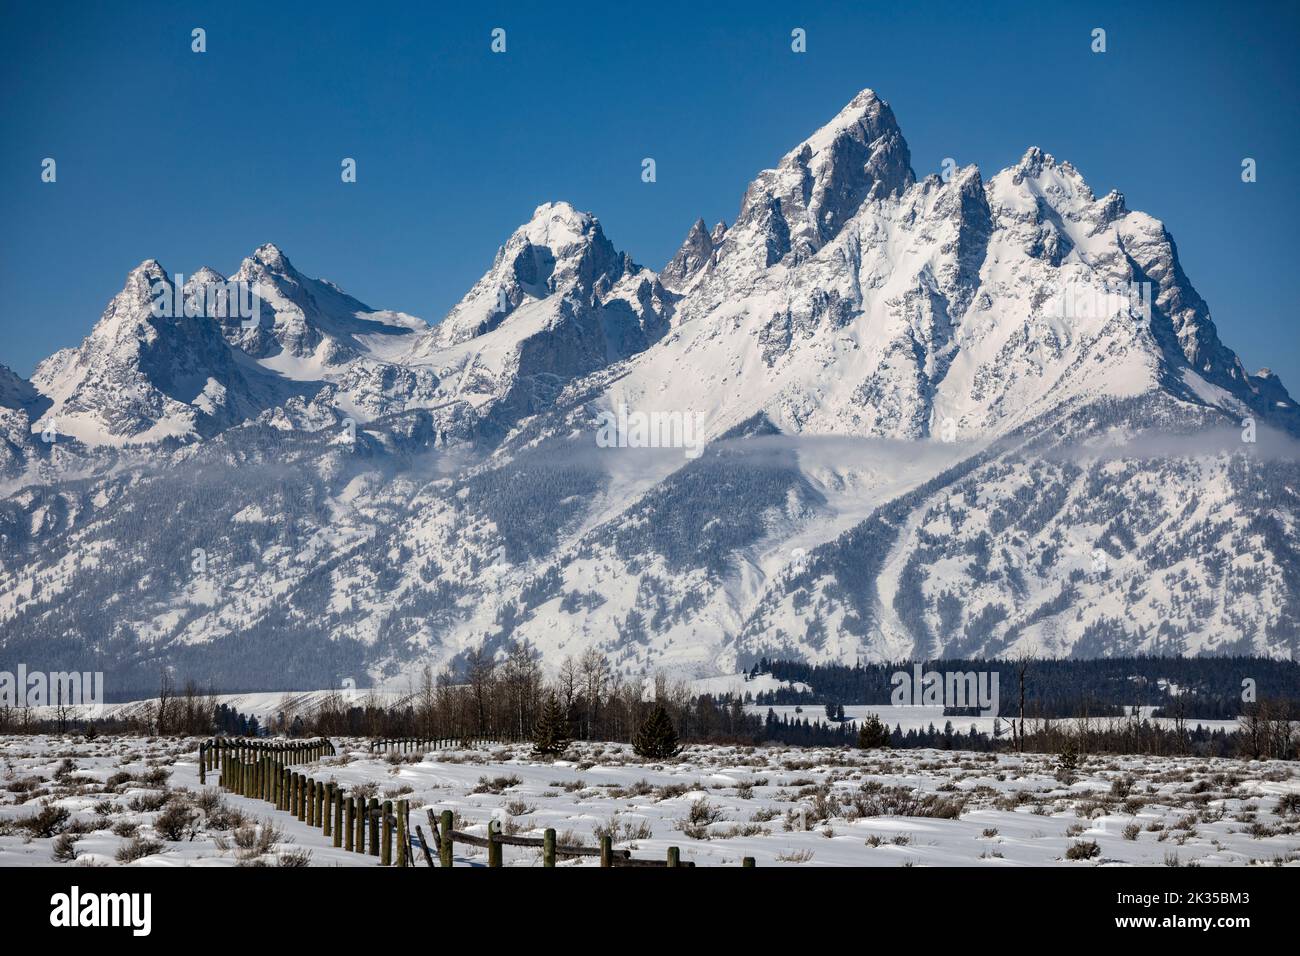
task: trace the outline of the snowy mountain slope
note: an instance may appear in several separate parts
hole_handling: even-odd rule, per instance
[[[748,187],[734,226],[696,224],[659,275],[616,250],[593,215],[548,202],[506,240],[483,276],[439,326],[373,309],[298,271],[275,246],[260,246],[232,278],[257,286],[265,304],[260,323],[153,318],[141,291],[167,275],[152,261],[137,269],[84,344],[42,362],[30,386],[0,377],[0,425],[15,433],[0,510],[0,647],[29,659],[100,660],[123,681],[150,681],[160,662],[229,686],[328,686],[346,676],[394,679],[404,671],[526,638],[551,662],[598,645],[629,673],[667,666],[698,674],[731,673],[762,655],[844,660],[963,654],[1257,653],[1295,657],[1300,624],[1296,405],[1272,373],[1249,374],[1220,337],[1160,221],[1127,209],[1118,192],[1097,199],[1074,167],[1032,147],[1016,165],[986,178],[973,166],[918,181],[890,107],[866,90]],[[595,439],[602,414],[661,413],[698,422],[708,443],[696,458],[679,448],[601,448]],[[34,432],[52,418],[77,439],[47,447]],[[207,269],[189,278],[186,295],[226,280]]]
[[[789,646],[823,659],[1006,655],[1023,651],[1066,656],[1102,656],[1121,653],[1265,653],[1294,659],[1300,648],[1300,552],[1295,547],[1300,445],[1272,434],[1261,448],[1242,453],[1238,433],[1190,418],[1188,411],[1169,402],[1163,415],[1131,400],[1090,407],[1050,428],[1032,430],[1035,439],[991,449],[890,502],[860,526],[812,551],[805,566],[771,580],[740,635],[740,657],[789,654]],[[1114,423],[1133,419],[1137,411],[1152,423],[1145,432],[1131,433]],[[809,630],[827,637],[823,645],[809,648]]]

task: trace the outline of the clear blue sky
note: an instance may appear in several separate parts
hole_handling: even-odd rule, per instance
[[[920,175],[937,170],[946,156],[991,172],[1016,161],[1031,143],[1075,163],[1098,195],[1119,187],[1132,207],[1164,219],[1225,340],[1250,366],[1271,365],[1293,392],[1300,392],[1300,350],[1295,296],[1300,219],[1297,3],[776,3],[510,4],[26,2],[5,1],[0,13],[0,361],[27,375],[41,356],[82,339],[132,266],[150,256],[186,274],[205,264],[229,274],[256,245],[273,240],[307,273],[332,279],[368,304],[438,319],[487,267],[499,243],[544,200],[565,199],[598,215],[614,244],[655,269],[668,259],[696,217],[732,220],[747,182],[868,85],[892,103]],[[357,159],[359,183],[340,183],[340,160]],[[507,29],[507,54],[489,52],[490,30]],[[40,183],[40,162],[58,160],[58,184]],[[191,53],[190,30],[207,29],[208,53]],[[807,29],[808,53],[791,53],[790,30]],[[1090,52],[1090,31],[1107,29],[1108,53]],[[1242,184],[1240,162],[1255,157],[1259,182]],[[639,181],[645,156],[657,161],[658,183]]]

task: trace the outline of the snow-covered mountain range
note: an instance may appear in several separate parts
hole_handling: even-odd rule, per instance
[[[1249,372],[1222,341],[1160,221],[1129,209],[1117,191],[1097,198],[1074,167],[1036,148],[987,180],[973,165],[918,180],[891,108],[868,89],[748,186],[734,225],[697,223],[659,274],[618,251],[594,217],[561,202],[543,204],[501,246],[490,268],[439,324],[367,307],[329,282],[304,276],[275,245],[260,246],[229,279],[204,267],[182,281],[150,258],[134,270],[82,344],[45,359],[27,382],[0,366],[0,654],[38,666],[107,670],[140,687],[161,663],[228,688],[324,685],[351,676],[363,681],[526,638],[551,662],[599,645],[630,673],[668,666],[700,676],[731,671],[765,654],[824,660],[1008,654],[1257,653],[1294,658],[1300,645],[1300,563],[1297,559],[1300,413],[1276,375]],[[697,422],[709,444],[698,458],[674,448],[603,447],[597,423]],[[232,282],[254,289],[262,306],[256,321],[157,312],[159,288],[187,301]]]

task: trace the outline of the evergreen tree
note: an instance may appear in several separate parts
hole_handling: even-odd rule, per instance
[[[640,726],[633,740],[634,753],[643,758],[659,760],[673,757],[681,752],[677,734],[666,711],[661,704],[656,704],[653,710]]]
[[[858,748],[863,749],[890,748],[890,732],[886,725],[874,714],[870,714],[861,724],[858,737]]]
[[[568,746],[566,716],[557,696],[553,691],[548,697],[533,730],[533,743],[536,754],[560,754]]]

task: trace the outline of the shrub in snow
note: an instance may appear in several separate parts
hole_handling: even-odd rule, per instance
[[[19,825],[28,831],[32,838],[50,838],[63,830],[69,818],[69,811],[65,808],[57,806],[47,802],[42,805],[40,809],[35,815],[20,820]]]
[[[52,858],[57,862],[70,862],[76,859],[75,847],[76,837],[70,833],[64,833],[55,839],[52,850]]]
[[[116,854],[116,859],[122,863],[129,863],[141,858],[161,852],[164,848],[164,843],[137,835],[121,845]]]
[[[188,833],[192,836],[191,827],[193,820],[193,812],[188,806],[178,803],[172,803],[154,820],[154,830],[167,841],[176,842],[184,839]]]
[[[1099,845],[1094,841],[1082,841],[1071,844],[1066,852],[1066,858],[1070,860],[1084,860],[1093,858],[1099,856],[1101,851]]]

